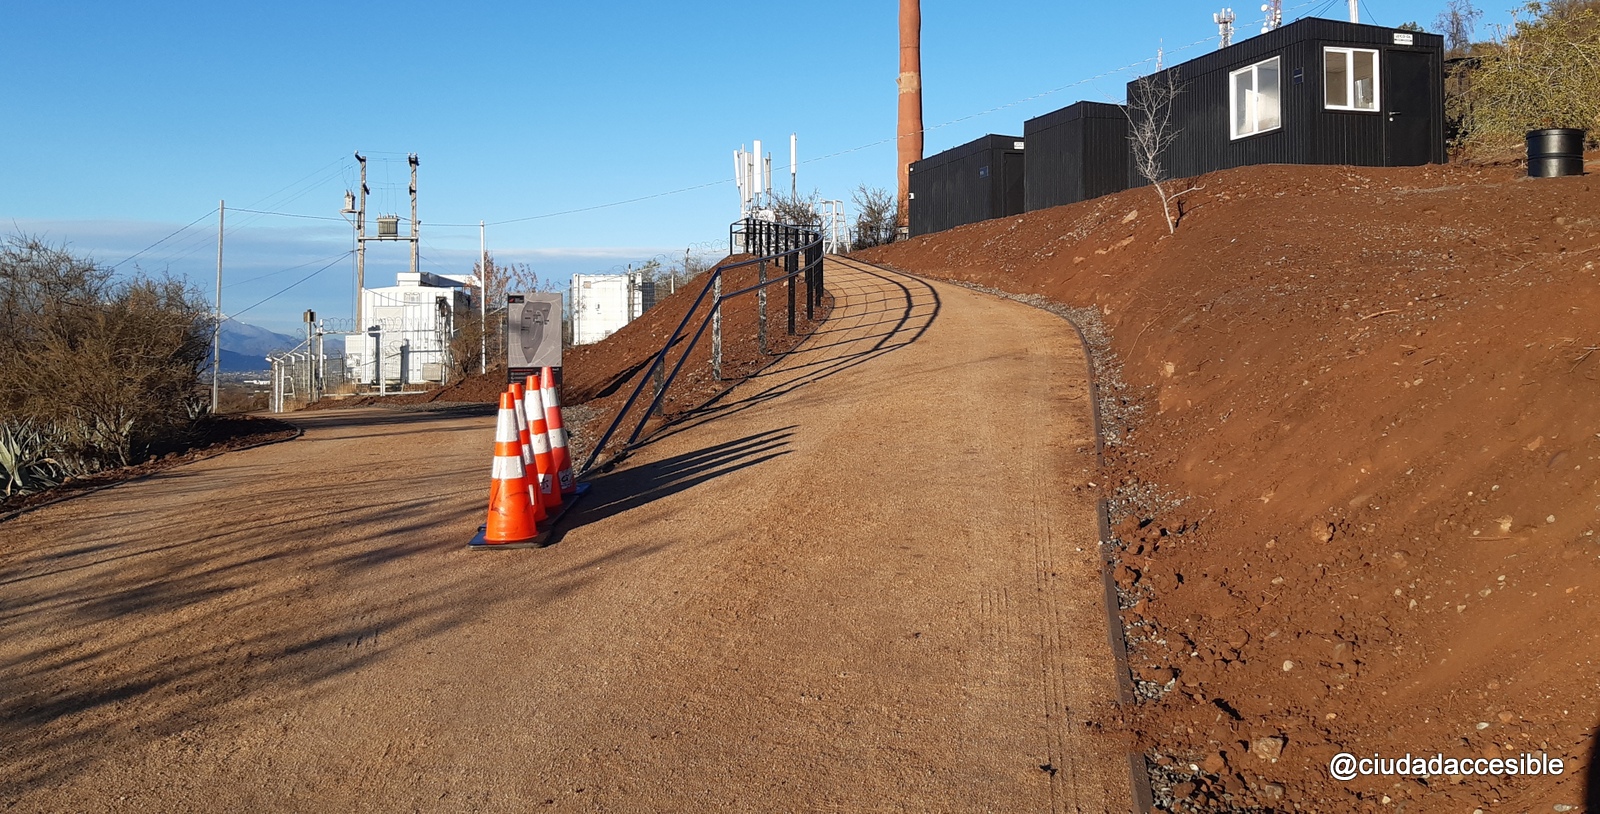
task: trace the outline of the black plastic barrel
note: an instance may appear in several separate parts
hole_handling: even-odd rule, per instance
[[[1533,177],[1552,177],[1584,174],[1583,146],[1586,130],[1573,128],[1553,128],[1529,131],[1526,136],[1528,163],[1528,176]]]

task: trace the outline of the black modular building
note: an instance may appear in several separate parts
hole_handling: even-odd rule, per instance
[[[982,220],[1020,214],[1024,211],[1024,140],[1018,137],[991,134],[911,164],[909,178],[909,228],[911,237],[927,234]]]
[[[1026,121],[1023,130],[1027,151],[1025,178],[1025,212],[1082,201],[1127,189],[1128,163],[1127,114],[1121,105],[1083,101]]]
[[[1256,164],[1340,164],[1364,166],[1411,166],[1446,161],[1443,101],[1443,36],[1319,18],[1305,18],[1128,84],[1128,100],[1137,118],[1143,81],[1164,82],[1169,75],[1179,91],[1171,106],[1177,137],[1165,153],[1163,163],[1169,177],[1190,177],[1217,170]],[[1129,161],[1127,181],[1131,187],[1145,184]]]

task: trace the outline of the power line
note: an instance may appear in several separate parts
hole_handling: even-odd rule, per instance
[[[611,208],[727,184],[733,179],[723,178],[718,180],[612,202],[484,223],[488,226],[500,226]],[[988,115],[1128,71],[1154,61],[1154,58],[1146,58],[1099,74],[965,116],[960,117],[923,129],[925,133]],[[896,141],[899,137],[890,137],[802,161],[798,164],[810,164],[869,149]],[[238,209],[253,214],[340,222],[342,218],[250,209]],[[1169,52],[1177,54],[1216,40],[1217,36],[1211,35]],[[478,223],[430,223],[430,227],[447,228],[477,228]],[[1310,5],[1309,1],[1293,8]]]
[[[224,287],[229,287],[251,283],[300,269],[328,259],[327,257],[320,257],[297,265],[242,280],[228,281]],[[335,261],[346,258],[352,253],[347,249],[331,259]]]
[[[994,113],[1130,70],[1144,64],[1152,62],[1154,58],[1146,58],[1121,67],[976,113],[954,119],[923,129],[924,133]],[[579,213],[629,204],[725,184],[734,179],[725,178],[720,180],[615,202],[487,223],[490,227]],[[801,161],[802,165],[821,161],[879,146],[896,141],[898,137],[889,137],[863,145]],[[1209,36],[1170,52],[1179,53],[1215,40],[1217,36]],[[433,226],[474,226],[477,224],[448,224],[440,223]]]
[[[314,188],[332,177],[343,173],[348,158],[341,156],[277,190],[247,205],[252,207],[265,205],[274,198],[306,182],[316,176],[321,175],[297,193],[272,205],[276,207],[281,207],[305,195]],[[331,167],[335,167],[335,171],[330,173],[325,172]]]
[[[192,227],[216,213],[217,209],[213,207],[210,211],[192,221],[188,224],[170,233],[166,236],[111,266],[113,270],[158,246],[182,232]]]
[[[487,226],[496,226],[579,213],[618,206],[669,196],[728,183],[731,179],[725,178],[719,180],[659,193],[637,197],[625,200],[519,218],[510,219],[488,223]],[[463,224],[436,224],[440,226],[460,226]]]
[[[305,214],[279,212],[273,211],[244,208],[229,208],[233,212],[243,212],[267,216],[273,216],[293,218],[343,222],[348,223],[345,219],[327,216],[321,216]]]
[[[232,313],[226,316],[234,319],[263,304],[283,294],[332,267],[334,265],[349,256],[350,252],[346,252],[327,264],[294,282],[275,293],[241,310]]]

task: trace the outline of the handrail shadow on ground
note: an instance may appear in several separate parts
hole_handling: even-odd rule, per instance
[[[569,520],[559,524],[547,545],[557,545],[567,531],[593,523],[684,491],[724,475],[765,462],[789,453],[787,448],[795,425],[760,432],[637,466],[614,470],[588,480],[591,485],[589,499],[575,507]]]
[[[915,277],[856,260],[848,260],[836,256],[829,258],[868,275],[882,279],[900,289],[902,306],[893,310],[900,315],[892,320],[882,320],[863,327],[892,323],[892,327],[878,334],[817,347],[802,345],[789,353],[791,358],[845,344],[877,339],[871,346],[861,351],[833,358],[784,366],[751,377],[750,381],[782,375],[815,365],[818,369],[791,379],[784,379],[754,393],[734,400],[725,400],[734,390],[724,391],[702,406],[669,423],[634,449],[640,449],[712,420],[737,413],[788,394],[918,341],[938,317],[942,308],[942,299],[931,285]],[[931,298],[931,309],[925,314],[918,314],[917,309],[929,306],[916,300],[922,295]],[[903,278],[919,287],[918,291],[889,275]]]

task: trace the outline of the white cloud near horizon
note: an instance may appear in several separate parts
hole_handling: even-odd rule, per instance
[[[243,213],[236,217],[227,217],[223,256],[223,312],[241,321],[285,333],[297,333],[303,310],[311,309],[330,316],[349,316],[354,304],[354,264],[350,226],[334,222],[311,221],[282,225]],[[49,220],[0,217],[10,235],[35,237],[106,266],[119,265],[118,272],[168,273],[189,280],[209,301],[215,289],[217,228],[214,215],[191,225],[129,220]],[[491,246],[488,253],[500,263],[526,263],[541,277],[565,286],[573,273],[617,273],[654,258],[668,264],[681,261],[685,247],[551,247]],[[421,269],[438,274],[470,274],[478,258],[476,235],[467,247],[463,238],[429,234],[424,221],[420,251]],[[368,243],[365,276],[367,287],[391,285],[396,274],[409,268],[409,247],[403,243]],[[688,245],[697,257],[726,254],[726,245],[712,239]]]

